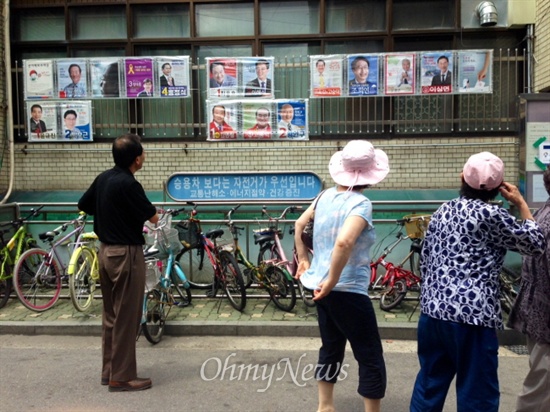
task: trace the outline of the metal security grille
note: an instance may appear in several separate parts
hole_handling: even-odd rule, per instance
[[[494,51],[493,74],[493,94],[481,94],[412,96],[387,97],[383,96],[316,99],[309,99],[309,139],[336,138],[352,138],[374,134],[380,137],[451,135],[455,136],[492,133],[515,133],[518,127],[517,95],[526,91],[526,50],[510,49],[499,49]],[[128,131],[137,133],[148,139],[206,140],[207,119],[204,86],[207,68],[203,65],[192,64],[192,97],[188,99],[152,99],[148,100],[128,99],[93,100],[92,113],[95,140],[110,139]],[[275,94],[277,98],[309,98],[310,70],[308,55],[275,60],[274,76],[277,87]],[[24,109],[22,71],[22,62],[16,62],[13,72],[16,103],[14,113],[15,136],[18,141],[27,141],[26,120],[28,116]]]

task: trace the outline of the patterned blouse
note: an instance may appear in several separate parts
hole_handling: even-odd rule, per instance
[[[530,220],[519,221],[505,209],[476,199],[461,197],[443,204],[432,216],[422,250],[421,269],[423,280],[421,291],[421,311],[428,316],[442,320],[501,329],[503,325],[499,296],[500,292],[499,276],[507,249],[530,255],[543,253],[546,243],[544,237],[537,224]]]
[[[520,290],[511,314],[509,320],[509,326],[520,331],[536,341],[542,343],[550,344],[550,198],[543,207],[536,212],[534,216],[547,240],[547,245],[545,253],[540,256],[524,257],[522,269],[522,277]]]

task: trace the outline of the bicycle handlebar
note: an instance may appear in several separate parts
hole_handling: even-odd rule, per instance
[[[46,205],[42,205],[36,209],[31,209],[30,213],[25,217],[24,218],[20,217],[10,222],[1,224],[0,227],[7,226],[12,226],[16,228],[18,228],[25,222],[38,215],[38,212]]]
[[[286,215],[288,212],[292,213],[296,211],[297,210],[301,210],[304,208],[301,206],[291,205],[284,209],[280,216],[275,218],[270,216],[267,211],[267,206],[263,204],[262,209],[262,215],[266,215],[269,219],[270,220],[278,221],[284,219]]]

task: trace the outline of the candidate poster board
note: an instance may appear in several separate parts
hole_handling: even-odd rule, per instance
[[[190,75],[189,56],[175,57],[170,57],[164,56],[155,59],[157,70],[157,85],[158,89],[156,95],[162,98],[178,98],[189,97],[190,83]]]
[[[88,67],[87,60],[83,59],[56,59],[56,65],[57,81],[56,83],[57,97],[61,99],[80,99],[89,97],[88,88]]]
[[[239,100],[207,100],[208,124],[207,140],[211,141],[230,140],[264,141],[271,140],[308,140],[308,99],[276,99],[272,100],[254,99],[241,99]]]
[[[91,98],[119,98],[121,95],[121,60],[117,58],[93,58],[89,60],[89,65],[91,89]]]
[[[385,54],[385,95],[413,95],[416,91],[416,53],[397,53],[395,54]]]
[[[157,79],[154,75],[153,62],[153,58],[124,58],[124,74],[125,94],[127,98],[151,98],[155,96],[155,86]]]
[[[420,53],[421,92],[421,94],[449,94],[453,93],[454,89],[455,80],[453,76],[454,72],[454,53],[450,51],[437,51],[435,52],[426,52]]]
[[[205,59],[207,94],[210,100],[216,99],[257,98],[271,99],[275,97],[274,66],[274,57],[214,57]]]
[[[28,141],[31,142],[58,141],[58,103],[51,101],[28,101],[26,103],[27,121]]]
[[[379,90],[379,55],[356,54],[347,56],[347,62],[348,96],[360,96],[377,95]]]
[[[469,50],[467,51],[457,51],[458,67],[458,79],[459,87],[458,91],[461,93],[492,93],[493,89],[493,73],[492,69],[493,63],[493,50]]]
[[[71,102],[59,104],[59,111],[58,109],[61,135],[60,140],[68,142],[91,141],[93,140],[92,128],[92,121],[91,117],[92,113],[91,108],[91,101],[71,101]]]
[[[23,64],[24,78],[24,95],[25,99],[48,99],[54,97],[54,77],[55,73],[54,62],[52,59],[35,59],[31,60],[24,60]]]
[[[339,55],[328,55],[326,56],[310,56],[310,77],[311,81],[310,85],[311,97],[339,97],[343,95],[343,76],[345,60],[343,56]]]

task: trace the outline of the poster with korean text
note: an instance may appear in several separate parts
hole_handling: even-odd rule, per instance
[[[28,139],[29,142],[35,142],[54,141],[58,140],[58,114],[57,116],[58,103],[51,101],[45,101],[41,102],[33,101],[28,101],[26,104]]]
[[[149,98],[154,97],[155,84],[157,80],[153,70],[153,58],[126,58],[124,61],[124,74],[125,81],[126,97],[131,98]]]
[[[415,94],[416,84],[416,55],[413,53],[404,53],[400,54],[385,54],[385,95],[411,95]]]
[[[75,101],[73,102],[60,104],[58,112],[60,117],[61,133],[59,133],[59,140],[67,142],[86,141],[92,141],[93,139],[92,131],[91,108],[91,101]]]
[[[33,59],[31,60],[25,60],[23,65],[24,77],[24,85],[25,99],[37,99],[54,98],[54,69],[53,60],[49,59]]]
[[[207,101],[208,119],[208,131],[207,140],[215,141],[224,140],[236,140],[238,136],[239,121],[240,103],[236,101],[211,101]]]
[[[239,88],[239,65],[237,59],[233,58],[206,58],[207,76],[207,83],[208,97],[213,99],[216,98],[235,98],[240,96],[244,96],[244,88]]]
[[[449,51],[442,51],[438,52],[425,52],[420,54],[420,64],[421,94],[448,94],[453,93],[454,89],[453,85],[454,83],[453,76],[454,70],[453,53]]]
[[[57,65],[57,97],[60,98],[80,99],[88,97],[87,70],[87,64],[86,60],[80,59],[59,59],[56,61]]]
[[[280,99],[276,100],[277,110],[277,127],[279,140],[308,140],[307,115],[307,100],[285,100]]]
[[[157,68],[157,76],[158,80],[157,84],[158,90],[157,96],[161,97],[168,98],[180,98],[189,97],[189,72],[190,74],[189,60],[189,56],[182,56],[180,57],[160,57],[156,58]]]
[[[116,58],[94,58],[89,60],[90,75],[91,81],[91,94],[93,98],[118,98],[121,96],[120,87],[120,60]]]
[[[360,96],[377,95],[379,88],[379,55],[369,55],[361,54],[359,55],[351,55],[347,56],[347,62],[348,96]]]
[[[261,57],[259,58],[248,58],[242,59],[242,87],[244,87],[244,96],[247,97],[274,98],[274,83],[273,79],[274,61],[274,57]]]
[[[310,56],[310,87],[310,97],[337,97],[342,96],[343,73],[344,67],[344,60],[342,55],[330,55],[320,56]]]
[[[461,93],[492,93],[492,74],[493,50],[470,50],[468,51],[461,51],[457,52],[458,64],[458,91]]]

